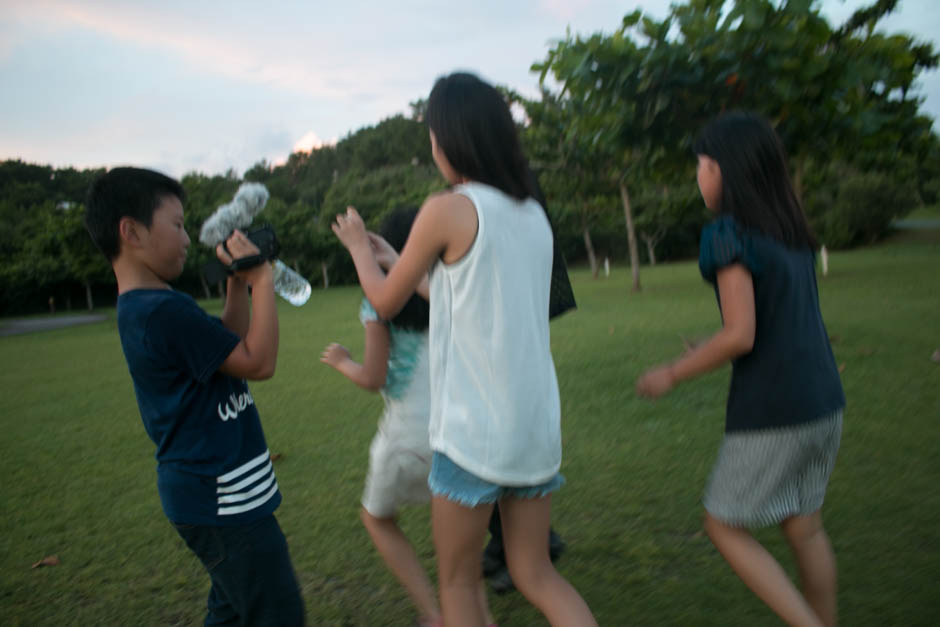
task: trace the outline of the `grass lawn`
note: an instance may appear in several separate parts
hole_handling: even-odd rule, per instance
[[[554,499],[553,524],[569,545],[558,566],[588,601],[601,625],[774,625],[778,621],[736,578],[700,530],[700,495],[721,438],[729,368],[689,382],[658,403],[637,399],[632,386],[641,370],[682,350],[680,337],[703,338],[720,324],[714,296],[692,262],[642,268],[643,292],[630,293],[628,269],[616,267],[609,279],[593,280],[581,269],[572,273],[580,309],[552,323],[553,347],[562,396],[565,486]],[[209,579],[162,515],[156,491],[154,449],[142,427],[111,311],[108,322],[35,334],[0,338],[0,433],[0,615],[6,625],[201,625]],[[929,360],[940,344],[940,237],[901,238],[873,248],[831,255],[829,276],[820,280],[821,302],[848,399],[842,447],[823,514],[839,561],[841,618],[844,625],[931,625],[940,613],[940,365]],[[360,291],[353,287],[317,292],[302,309],[281,302],[281,345],[277,376],[252,387],[272,452],[283,455],[274,465],[285,500],[278,512],[302,586],[310,625],[410,625],[415,617],[404,593],[383,567],[358,519],[358,503],[381,398],[361,391],[317,360],[322,346],[339,340],[361,355],[363,334],[357,316]],[[545,624],[518,594],[491,598],[495,615],[503,627]],[[434,568],[427,507],[406,510],[402,522],[429,568]],[[757,533],[792,573],[792,561],[776,529]],[[62,563],[32,570],[33,562],[55,553]],[[218,301],[203,305],[218,312]]]

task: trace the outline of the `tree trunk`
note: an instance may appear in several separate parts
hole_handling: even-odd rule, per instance
[[[225,281],[219,281],[217,284],[217,288],[218,296],[224,303],[225,295],[225,291],[224,287],[225,285]]]
[[[321,261],[321,270],[323,281],[323,288],[326,289],[329,287],[328,264],[324,261]]]
[[[643,238],[646,244],[651,265],[656,265],[657,262],[655,254],[655,244],[656,242],[653,237],[648,236],[644,235]]]
[[[663,225],[661,221],[660,223],[652,235],[644,234],[643,237],[646,243],[651,266],[656,265],[657,261],[655,252],[655,248],[659,241],[665,236],[667,230]],[[668,185],[662,185],[662,195],[665,211],[669,212],[668,205],[670,193],[670,189]],[[664,221],[665,217],[661,217],[661,220]]]
[[[803,186],[804,160],[801,158],[797,158],[795,165],[795,169],[793,177],[793,185],[797,198],[801,205],[803,204]]]
[[[92,292],[91,285],[90,281],[86,281],[85,284],[87,307],[89,311],[92,311],[94,307],[93,302]]]
[[[637,243],[632,213],[628,191],[625,183],[621,178],[619,185],[623,205],[627,231],[632,277],[633,281],[632,286],[632,291],[641,291],[639,272],[639,263]]]
[[[203,288],[204,294],[206,299],[211,299],[211,292],[207,282],[204,275],[200,271],[199,275],[200,281]]]
[[[598,265],[594,248],[592,242],[588,226],[586,224],[583,228],[583,236],[585,245],[587,252],[592,274],[592,277],[596,279],[598,276]]]

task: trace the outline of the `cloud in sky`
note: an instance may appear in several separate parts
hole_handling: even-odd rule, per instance
[[[244,20],[233,20],[226,16],[228,5],[214,5],[219,12],[218,19],[200,14],[197,6],[186,4],[166,10],[167,5],[152,5],[117,2],[79,3],[62,0],[39,0],[20,5],[20,15],[32,21],[45,22],[67,38],[73,29],[83,29],[120,41],[133,48],[147,48],[160,50],[210,74],[289,91],[299,92],[312,97],[339,98],[350,96],[346,78],[348,69],[337,63],[322,63],[315,60],[326,58],[329,51],[318,38],[286,40],[260,26]],[[282,19],[289,20],[294,16],[287,14]]]
[[[325,145],[335,145],[337,140],[335,138],[325,142],[319,138],[316,133],[312,131],[309,131],[294,144],[293,149],[294,152],[310,152],[311,150],[319,148]]]
[[[338,138],[396,113],[409,113],[409,102],[426,96],[437,75],[464,68],[529,95],[536,95],[537,77],[528,70],[570,26],[572,33],[612,32],[623,16],[639,5],[652,16],[663,17],[671,0],[534,0],[514,2],[483,0],[470,4],[431,0],[401,0],[396,3],[354,0],[338,3],[273,1],[265,4],[235,0],[223,4],[177,0],[126,2],[115,0],[5,0],[0,15],[0,84],[4,85],[4,98],[0,99],[0,157],[82,167],[136,163],[178,175],[194,169],[209,173],[244,170],[259,161],[278,162],[294,150],[315,146],[322,137]],[[925,39],[940,31],[934,0],[903,0],[900,13],[887,21],[888,29],[920,32]],[[844,20],[864,0],[825,0],[823,8],[836,22]],[[940,82],[935,71],[922,80],[932,114],[940,115]]]
[[[541,9],[556,18],[567,21],[571,19],[591,4],[591,0],[539,0],[538,3]]]

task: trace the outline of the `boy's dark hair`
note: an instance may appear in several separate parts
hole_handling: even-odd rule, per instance
[[[791,247],[816,249],[817,243],[789,178],[785,149],[777,133],[763,117],[749,112],[732,112],[720,116],[707,124],[693,144],[693,153],[713,158],[720,167],[722,184],[720,212],[731,214],[738,223],[774,238]]]
[[[536,196],[528,164],[523,153],[516,126],[506,101],[500,92],[474,75],[467,73],[455,73],[437,79],[428,99],[426,120],[447,160],[456,171],[472,180],[490,185],[519,200]]]
[[[119,223],[122,217],[131,217],[149,228],[152,224],[153,213],[166,196],[176,196],[181,202],[185,202],[185,192],[178,181],[158,172],[134,167],[118,167],[111,170],[95,179],[88,192],[85,205],[84,223],[93,241],[111,263],[120,253]]]
[[[415,219],[419,211],[417,207],[404,207],[393,211],[385,217],[381,225],[379,233],[398,253],[403,249]],[[419,331],[427,330],[429,323],[429,302],[417,294],[413,294],[400,311],[390,322],[397,327]]]

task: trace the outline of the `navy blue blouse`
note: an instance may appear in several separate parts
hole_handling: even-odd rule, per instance
[[[733,264],[741,264],[751,273],[754,289],[756,324],[754,344],[750,352],[733,360],[732,380],[727,405],[726,432],[789,426],[808,422],[825,417],[845,406],[845,399],[839,375],[819,306],[813,250],[790,248],[773,238],[741,226],[729,215],[722,215],[702,229],[699,264],[702,276],[713,285],[720,304],[717,281],[717,270]]]

